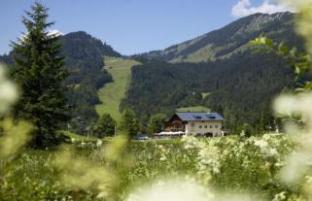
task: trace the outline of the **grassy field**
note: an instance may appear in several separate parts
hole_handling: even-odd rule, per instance
[[[125,96],[130,80],[131,72],[131,68],[135,65],[140,64],[137,61],[128,59],[111,57],[105,57],[105,61],[106,67],[105,67],[112,76],[113,78],[113,82],[105,85],[102,89],[100,89],[98,93],[99,97],[102,102],[102,104],[96,106],[96,109],[99,115],[101,115],[104,113],[108,113],[118,122],[120,122],[121,116],[119,109],[120,104],[122,100]]]
[[[193,178],[207,188],[211,187],[223,190],[232,190],[236,192],[248,191],[258,193],[262,199],[250,199],[260,201],[267,201],[272,200],[275,194],[287,190],[284,186],[280,184],[277,176],[280,169],[278,165],[289,151],[289,142],[284,136],[270,136],[255,138],[241,138],[233,136],[229,137],[198,139],[192,138],[184,139],[137,142],[139,141],[104,140],[102,145],[95,142],[91,143],[84,141],[69,145],[67,149],[62,148],[54,151],[49,151],[26,149],[16,156],[14,161],[4,163],[4,172],[0,171],[0,176],[5,179],[5,185],[0,187],[0,200],[100,200],[125,201],[129,194],[136,193],[132,191],[150,182],[156,181],[160,178],[168,179],[185,175]],[[268,157],[267,152],[273,149],[275,154]],[[267,147],[262,147],[260,143],[268,143]],[[272,183],[277,185],[270,185]]]

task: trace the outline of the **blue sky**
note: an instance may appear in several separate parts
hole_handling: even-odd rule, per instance
[[[50,20],[57,22],[51,29],[55,29],[60,31],[64,34],[75,31],[85,31],[109,44],[115,49],[123,54],[127,55],[165,48],[171,45],[182,42],[221,27],[238,18],[257,12],[271,13],[281,11],[285,8],[269,0],[40,0],[49,8]],[[25,11],[29,9],[34,0],[1,0],[0,5],[0,54],[7,53],[10,49],[10,41],[15,40],[25,30],[21,22],[21,18]]]

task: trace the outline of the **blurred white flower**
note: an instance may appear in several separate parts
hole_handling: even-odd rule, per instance
[[[271,201],[282,201],[286,200],[287,196],[286,198],[286,192],[282,192],[280,193],[275,195],[274,199]]]
[[[281,115],[294,116],[294,115],[300,117],[300,122],[303,124],[299,126],[294,123],[289,124],[286,127],[286,132],[290,134],[296,133],[293,137],[298,145],[299,145],[296,151],[293,152],[288,158],[286,165],[282,170],[281,175],[284,182],[293,184],[299,181],[307,172],[308,168],[312,166],[312,141],[311,137],[312,133],[312,93],[311,92],[307,93],[302,93],[295,95],[288,95],[282,96],[276,100],[275,105],[276,112]]]
[[[214,201],[214,195],[206,188],[198,184],[192,180],[172,180],[164,181],[160,180],[153,183],[137,190],[128,197],[127,201]]]
[[[297,152],[292,154],[291,154],[286,162],[287,165],[282,169],[281,174],[282,181],[292,184],[292,183],[296,183],[304,174],[307,171],[308,167],[308,161],[311,161],[312,157],[309,155],[305,154],[301,152]]]
[[[11,105],[15,102],[18,96],[17,91],[17,90],[14,84],[6,78],[5,74],[5,70],[1,65],[0,67],[0,114],[1,114],[7,111]]]
[[[103,141],[99,139],[98,139],[96,143],[96,147],[101,147],[103,143]]]
[[[141,187],[129,195],[127,201],[251,201],[258,200],[256,195],[252,198],[251,196],[225,192],[216,192],[212,191],[209,187],[201,185],[191,178],[187,178],[181,179],[172,179],[162,180],[156,181],[151,184]]]
[[[217,139],[209,140],[208,142],[204,142],[199,140],[193,136],[185,136],[184,138],[183,136],[184,148],[187,149],[194,149],[198,150],[197,159],[197,167],[199,171],[199,173],[204,174],[209,181],[211,175],[209,174],[217,174],[220,172],[220,168],[221,164],[220,165],[220,160],[222,157],[218,147],[216,145]]]
[[[158,147],[160,155],[160,159],[158,160],[162,161],[166,161],[167,159],[167,155],[169,154],[169,150],[167,150],[163,145],[159,145],[156,147]]]
[[[277,155],[278,154],[277,150],[273,147],[271,147],[267,141],[266,141],[264,137],[263,139],[255,140],[255,145],[259,147],[262,154],[266,157],[272,157]]]

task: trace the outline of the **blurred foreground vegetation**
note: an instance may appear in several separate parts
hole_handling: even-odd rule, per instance
[[[104,141],[94,140],[87,141],[83,140],[77,140],[67,148],[71,150],[71,157],[69,161],[63,154],[63,149],[58,150],[46,151],[27,149],[10,165],[9,172],[3,172],[5,176],[0,188],[0,194],[1,200],[124,200],[134,188],[157,179],[180,177],[194,177],[198,182],[211,188],[241,192],[254,192],[260,200],[272,200],[276,194],[283,192],[290,196],[296,196],[298,192],[279,182],[279,170],[285,165],[285,158],[294,145],[284,136],[267,135],[261,138],[229,137],[206,139],[186,138],[182,140],[164,140],[140,142],[130,142],[122,156],[127,158],[112,160],[105,157],[106,148],[112,143],[113,139]],[[98,189],[97,185],[108,178],[102,178],[99,171],[94,176],[101,181],[93,180],[89,173],[98,168],[106,169],[112,171],[112,175],[116,174],[115,180],[117,184],[109,183],[104,189]],[[88,179],[93,181],[84,189],[79,183],[88,183]],[[84,161],[84,165],[75,168],[77,160]],[[63,161],[65,166],[55,165]],[[63,180],[64,173],[67,179]],[[89,176],[86,181],[85,175]],[[103,192],[105,198],[101,197]],[[111,191],[114,185],[115,189]],[[72,175],[74,178],[69,179]],[[82,169],[85,167],[90,169]]]

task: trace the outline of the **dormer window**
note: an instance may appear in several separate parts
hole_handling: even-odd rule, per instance
[[[202,118],[203,117],[197,115],[193,117],[197,120],[201,120]]]

